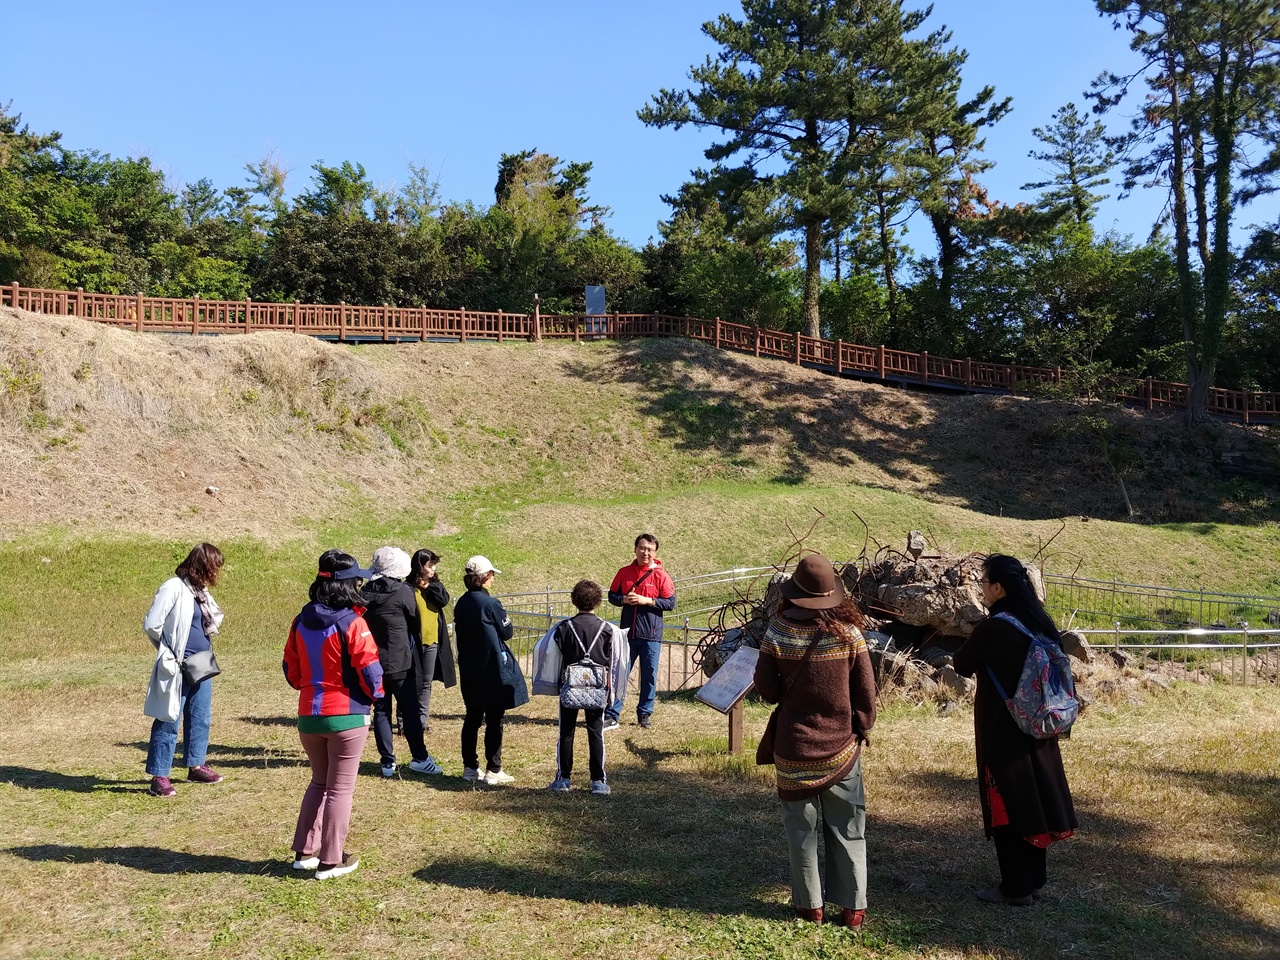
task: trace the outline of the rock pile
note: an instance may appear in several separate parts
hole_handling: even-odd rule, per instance
[[[921,532],[911,531],[905,552],[882,548],[872,560],[860,559],[836,566],[850,595],[858,602],[867,619],[866,634],[882,695],[895,695],[915,701],[971,701],[976,685],[974,679],[958,676],[952,665],[952,656],[987,613],[981,594],[982,555],[950,556],[926,553],[927,543]],[[778,587],[790,574],[774,574],[759,602],[745,597],[726,605],[711,618],[713,628],[700,649],[702,671],[709,677],[742,645],[758,647],[769,619],[782,599]],[[1089,646],[1082,634],[1071,632],[1063,635],[1063,649],[1085,664],[1090,660]],[[1044,597],[1044,587],[1037,566],[1025,563],[1037,592]]]

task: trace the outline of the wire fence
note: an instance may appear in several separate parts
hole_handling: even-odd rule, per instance
[[[1061,627],[1079,630],[1096,647],[1156,663],[1179,666],[1189,677],[1249,686],[1280,684],[1280,597],[1226,593],[1109,581],[1045,573],[1046,605]],[[772,566],[738,568],[675,579],[677,609],[665,617],[657,689],[669,691],[699,686],[704,679],[693,658],[699,644],[711,630],[708,622],[724,604],[743,597],[762,598],[769,578],[778,570]],[[532,647],[554,624],[574,614],[569,591],[547,587],[544,591],[500,595],[515,628],[511,646],[527,674],[531,674]]]
[[[1245,594],[1218,593],[1204,590],[1143,585],[1051,574],[1045,574],[1046,605],[1061,618],[1062,628],[1078,626],[1085,628],[1110,627],[1118,621],[1123,627],[1136,629],[1181,628],[1234,628],[1244,621],[1257,626],[1280,625],[1280,598]]]

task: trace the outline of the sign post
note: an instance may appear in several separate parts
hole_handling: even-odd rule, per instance
[[[744,646],[738,649],[695,694],[695,698],[728,716],[729,753],[738,753],[743,749],[744,717],[743,698],[754,687],[754,672],[759,653],[758,649]]]

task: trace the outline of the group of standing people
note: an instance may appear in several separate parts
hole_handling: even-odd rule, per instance
[[[457,680],[444,612],[450,598],[436,571],[440,556],[424,548],[411,556],[390,545],[376,550],[369,570],[338,549],[321,554],[307,603],[291,624],[283,655],[284,677],[298,692],[298,732],[313,769],[293,836],[294,867],[326,880],[357,870],[358,860],[345,846],[360,757],[372,724],[384,777],[397,772],[391,718],[394,704],[413,758],[408,768],[430,776],[443,772],[425,746],[432,683]],[[828,901],[840,907],[839,922],[855,931],[863,925],[867,903],[866,804],[860,756],[876,721],[876,682],[862,628],[865,620],[828,559],[816,553],[805,556],[787,581],[760,647],[754,678],[757,691],[776,708],[758,750],[758,762],[773,764],[789,855],[793,906],[798,918],[821,923]],[[990,614],[953,657],[957,673],[978,677],[974,716],[978,787],[985,831],[995,844],[1001,883],[976,892],[986,902],[1024,906],[1041,897],[1046,881],[1046,850],[1072,834],[1077,824],[1057,737],[1033,738],[1016,725],[1002,690],[1016,688],[1034,634],[1056,639],[1058,632],[1019,560],[994,554],[986,559],[980,587]],[[181,720],[188,782],[217,783],[222,779],[207,763],[212,677],[218,674],[211,641],[223,618],[211,593],[225,560],[216,546],[197,545],[158,591],[142,626],[157,651],[144,712],[154,718],[146,765],[155,797],[176,796],[170,777]],[[628,650],[622,655],[623,633],[595,615],[603,590],[584,579],[571,592],[577,614],[556,626],[553,638],[562,662],[608,670],[606,692],[585,708],[592,794],[608,794],[603,733],[619,726],[628,674],[640,662],[639,726],[652,725],[663,612],[675,606],[675,585],[657,558],[658,539],[643,533],[635,541],[635,559],[615,574],[607,598],[621,609]],[[464,565],[465,592],[454,605],[455,636],[465,713],[460,737],[464,779],[500,786],[514,781],[501,767],[504,712],[523,701],[511,693],[511,619],[489,589],[499,571],[485,556],[473,556]],[[570,790],[578,706],[561,698],[554,792]],[[478,751],[480,727],[485,728],[483,772]],[[819,865],[819,835],[826,854]]]
[[[865,621],[827,557],[811,553],[800,561],[792,577],[781,585],[782,602],[770,621],[759,651],[754,679],[757,692],[776,707],[756,757],[760,763],[773,763],[789,855],[793,908],[798,918],[821,923],[827,901],[840,907],[838,923],[860,930],[867,910],[865,800],[860,758],[876,719],[876,683],[862,627]],[[979,794],[986,834],[995,843],[1001,883],[975,892],[979,900],[1024,907],[1040,897],[1047,881],[1046,850],[1051,844],[1070,837],[1077,825],[1057,736],[1039,738],[1022,732],[1000,690],[1016,689],[1034,633],[1056,641],[1058,632],[1020,560],[995,554],[986,558],[980,586],[989,614],[952,658],[958,674],[977,676],[974,717]],[[820,833],[825,851],[825,890],[818,857]]]

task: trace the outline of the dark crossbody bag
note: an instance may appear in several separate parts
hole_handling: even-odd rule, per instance
[[[181,668],[184,680],[187,684],[194,686],[202,681],[219,675],[221,670],[213,650],[209,648],[192,654],[183,660]]]

